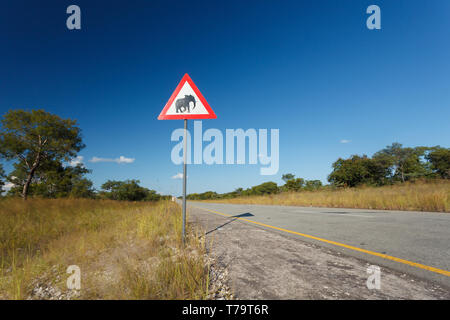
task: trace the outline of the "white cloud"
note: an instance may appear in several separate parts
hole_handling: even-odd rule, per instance
[[[14,183],[10,182],[6,182],[4,186],[3,187],[3,191],[9,191],[14,185]]]
[[[177,173],[176,175],[172,176],[172,179],[183,179],[183,173]]]
[[[70,166],[74,166],[73,167],[78,165],[79,164],[83,164],[83,160],[85,158],[82,156],[77,156],[76,158],[72,159],[69,163]]]
[[[133,158],[127,158],[123,156],[121,156],[117,159],[114,160],[118,163],[132,163],[136,160]]]
[[[106,158],[96,157],[94,156],[93,158],[88,161],[91,162],[95,163],[100,162],[111,162],[120,163],[133,163],[135,160],[135,158],[129,158],[122,156],[121,156],[118,158]]]
[[[347,144],[345,143],[350,143],[351,141],[352,140],[343,139],[339,141],[341,142],[339,143]]]

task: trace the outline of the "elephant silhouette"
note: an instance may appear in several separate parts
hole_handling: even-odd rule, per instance
[[[190,102],[193,102],[193,108],[191,109],[194,109],[196,105],[196,101],[194,96],[190,95],[185,95],[185,97],[183,98],[177,99],[175,103],[176,109],[176,113],[183,113],[187,111],[187,113],[190,113],[191,112],[190,107]]]

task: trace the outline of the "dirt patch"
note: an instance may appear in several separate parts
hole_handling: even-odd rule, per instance
[[[234,219],[220,216],[198,209],[190,208],[189,217],[192,222],[205,230],[207,244],[212,255],[220,265],[228,270],[229,278],[228,283],[236,299],[426,299],[450,299],[450,291],[434,283],[425,281],[387,268],[381,267],[381,289],[368,289],[366,283],[369,276],[367,269],[371,264],[355,258],[269,230]]]

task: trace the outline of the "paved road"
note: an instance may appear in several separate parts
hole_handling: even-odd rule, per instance
[[[222,213],[280,228],[320,238],[386,255],[446,271],[450,271],[450,213],[391,211],[374,210],[277,206],[220,204],[197,202],[189,202],[188,207],[201,208],[218,212],[204,211],[209,214]],[[377,256],[295,234],[290,234],[283,231],[265,227],[273,232],[285,233],[308,242],[329,248],[369,262],[414,275],[427,280],[431,280],[450,288],[450,276],[427,270],[412,265],[383,258]]]

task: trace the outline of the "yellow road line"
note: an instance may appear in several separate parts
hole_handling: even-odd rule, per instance
[[[433,272],[448,276],[450,276],[450,271],[444,270],[414,262],[402,259],[384,254],[367,250],[349,245],[321,238],[314,236],[293,231],[277,227],[254,221],[242,218],[234,217],[237,219],[259,225],[269,228],[297,235],[308,238],[342,247],[375,256],[394,261]],[[226,214],[221,212],[194,206],[192,207],[213,213],[228,217],[233,217],[233,215]]]

